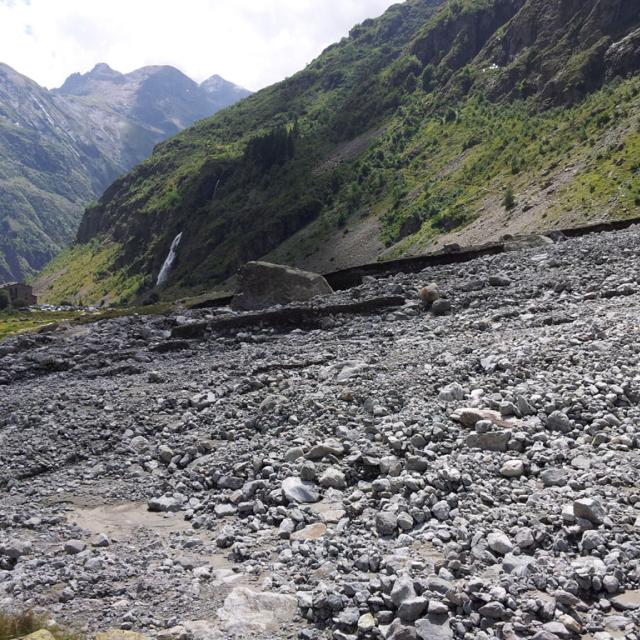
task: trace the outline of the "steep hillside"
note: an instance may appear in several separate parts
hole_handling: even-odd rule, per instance
[[[145,295],[153,286],[173,238],[182,232],[177,263],[164,296],[210,287],[227,279],[245,261],[259,256],[322,270],[393,256],[424,251],[446,241],[484,241],[500,235],[601,218],[631,216],[640,202],[640,83],[634,73],[640,68],[640,12],[625,0],[410,0],[354,28],[347,39],[329,48],[305,70],[158,146],[152,157],[110,187],[98,204],[86,211],[75,246],[47,268],[44,292],[50,298],[125,300]]]
[[[48,91],[5,65],[0,64],[0,281],[23,278],[38,270],[74,236],[84,206],[99,195],[114,179],[148,156],[157,143],[248,94],[234,85],[217,82],[216,76],[200,86],[172,67],[146,67],[125,75],[100,64],[87,74],[72,74],[60,89]]]

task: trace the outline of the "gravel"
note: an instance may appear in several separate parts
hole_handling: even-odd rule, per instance
[[[272,324],[209,329],[199,338],[175,340],[174,328],[211,321],[230,310],[185,311],[169,317],[128,317],[5,340],[0,347],[0,609],[34,609],[80,630],[131,629],[165,640],[207,638],[397,639],[640,638],[640,388],[638,326],[640,314],[640,229],[621,230],[380,279],[368,277],[360,287],[311,300],[309,307],[402,295],[406,304],[365,313],[316,314],[311,324]]]

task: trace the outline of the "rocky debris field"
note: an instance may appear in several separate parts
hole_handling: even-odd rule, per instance
[[[317,314],[313,323],[234,327],[214,322],[230,310],[186,312],[172,317],[130,317],[0,342],[0,610],[40,609],[77,630],[132,629],[163,640],[210,638],[390,639],[394,640],[640,638],[640,340],[640,228],[625,231],[595,235],[377,280],[369,278],[358,288],[312,300],[310,308],[401,295],[405,303],[364,313]],[[193,323],[205,328],[192,340],[180,328]]]

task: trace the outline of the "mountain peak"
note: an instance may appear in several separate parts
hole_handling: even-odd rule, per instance
[[[98,63],[88,72],[83,74],[79,73],[73,73],[68,77],[58,91],[64,94],[81,95],[85,95],[91,91],[91,86],[92,82],[121,82],[124,76],[119,72],[113,69],[106,63]]]
[[[249,96],[252,92],[240,86],[228,81],[219,75],[215,74],[205,80],[199,85],[201,89],[212,98],[214,98],[219,108],[223,108],[232,104],[239,100]]]
[[[87,75],[93,77],[101,77],[99,78],[109,77],[120,76],[121,74],[113,69],[106,63],[102,62],[103,63],[97,63],[93,68]]]

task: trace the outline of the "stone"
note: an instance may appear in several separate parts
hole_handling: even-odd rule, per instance
[[[401,620],[406,623],[410,623],[415,621],[424,613],[427,608],[428,602],[425,598],[417,596],[416,597],[408,598],[401,602],[398,608],[398,614]]]
[[[334,467],[329,467],[323,472],[318,481],[322,487],[327,488],[344,489],[347,485],[345,475],[341,470]]]
[[[522,549],[527,549],[535,545],[535,539],[533,533],[531,529],[526,527],[521,527],[517,532],[515,536],[515,541],[518,546]]]
[[[304,456],[304,449],[301,447],[292,447],[285,452],[284,459],[285,461],[290,462],[300,459]]]
[[[241,269],[238,278],[238,285],[239,293],[234,296],[232,302],[232,308],[236,310],[254,310],[267,308],[276,305],[282,305],[297,301],[305,301],[317,296],[332,294],[333,291],[323,276],[291,267],[256,261],[247,264]]]
[[[543,470],[540,475],[540,479],[545,487],[551,487],[555,486],[558,487],[565,486],[567,483],[569,475],[566,470],[557,468],[552,468]]]
[[[450,507],[447,501],[443,500],[436,503],[431,509],[432,513],[438,520],[443,521],[448,520],[450,513]]]
[[[514,546],[508,537],[503,532],[493,532],[487,535],[487,542],[490,549],[495,552],[501,555],[505,555],[514,550]]]
[[[591,551],[598,548],[600,546],[605,546],[605,540],[603,536],[597,531],[592,530],[584,531],[581,541],[581,548],[585,551]]]
[[[438,396],[439,400],[444,402],[448,402],[459,401],[464,399],[464,390],[462,386],[458,383],[454,382],[441,389]]]
[[[104,533],[97,533],[91,540],[91,546],[98,548],[104,548],[110,546],[110,541],[108,536]]]
[[[376,627],[376,621],[374,617],[371,613],[365,613],[358,618],[357,628],[360,633],[365,634],[369,632]]]
[[[573,512],[576,518],[583,518],[597,525],[601,524],[605,521],[606,514],[604,509],[598,500],[591,498],[582,498],[573,502]]]
[[[428,615],[427,617],[420,619],[415,622],[415,627],[419,640],[454,640],[454,635],[449,623],[448,617],[444,615]]]
[[[406,574],[402,574],[395,580],[390,596],[391,600],[396,607],[400,607],[403,602],[410,600],[416,597],[413,581],[410,576]],[[426,600],[424,605],[426,609]]]
[[[377,532],[382,536],[389,536],[395,534],[397,527],[397,520],[396,515],[390,512],[379,512],[376,516],[375,524]]]
[[[640,610],[640,590],[630,590],[611,598],[611,603],[616,610],[623,611],[633,611]]]
[[[0,546],[0,555],[3,555],[11,559],[16,560],[23,556],[28,555],[32,552],[32,546],[29,541],[15,539],[10,541],[4,546]]]
[[[415,628],[411,626],[402,624],[399,618],[392,622],[388,629],[385,640],[417,640],[417,633]]]
[[[514,459],[505,462],[502,466],[500,470],[501,475],[510,478],[514,478],[521,477],[524,473],[524,464],[521,460]]]
[[[441,316],[448,315],[452,310],[452,305],[449,300],[444,298],[440,298],[433,303],[431,307],[431,312],[436,316]]]
[[[554,411],[548,416],[547,423],[547,429],[554,431],[558,431],[562,433],[569,433],[573,428],[569,419],[565,414],[559,411]]]
[[[161,497],[153,498],[148,501],[148,510],[151,512],[177,512],[183,508],[176,498],[168,496],[159,496]]]
[[[512,283],[511,279],[507,276],[503,274],[497,274],[489,277],[488,280],[489,285],[493,287],[509,287]]]
[[[400,529],[404,531],[408,531],[412,529],[414,525],[414,520],[411,515],[406,512],[400,512],[397,517],[397,525]]]
[[[496,601],[491,601],[486,604],[482,606],[478,609],[478,612],[481,616],[492,619],[499,620],[506,618],[507,614],[504,606],[500,602]]]
[[[444,616],[448,615],[449,610],[447,605],[445,603],[435,600],[430,600],[428,606],[428,614],[435,616]]]
[[[317,489],[313,483],[293,477],[289,477],[284,480],[281,485],[283,494],[289,502],[306,503],[314,503],[320,501],[320,496]]]
[[[300,472],[299,472],[301,480],[311,482],[317,480],[317,470],[315,464],[311,461],[305,461],[300,468]]]
[[[165,464],[169,464],[173,458],[174,454],[173,450],[169,447],[165,445],[158,446],[158,459]]]
[[[74,555],[78,554],[82,552],[86,549],[86,543],[80,540],[70,540],[64,543],[64,547],[65,551],[69,554]]]
[[[275,632],[281,629],[284,625],[293,621],[298,608],[298,600],[294,596],[276,593],[262,592],[256,592],[244,587],[235,587],[225,600],[223,605],[218,611],[218,616],[227,634],[245,637],[251,634]]]

